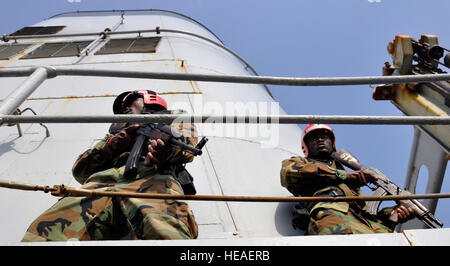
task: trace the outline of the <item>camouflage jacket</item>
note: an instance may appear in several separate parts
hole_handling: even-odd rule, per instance
[[[351,187],[344,183],[347,173],[342,164],[332,159],[328,164],[324,162],[298,156],[282,161],[282,167],[280,173],[281,185],[289,190],[294,196],[314,196],[325,195],[338,188],[347,196],[363,196],[364,194],[359,188]],[[310,211],[311,213],[315,210],[321,208],[329,208],[346,213],[351,206],[353,210],[360,211],[366,211],[366,206],[364,201],[356,201],[354,202],[320,202],[313,205]],[[391,208],[384,208],[379,214],[384,220],[386,215],[393,209]]]
[[[81,184],[89,182],[107,182],[116,181],[122,177],[127,159],[130,152],[128,151],[120,153],[114,152],[110,147],[108,143],[109,139],[115,135],[113,134],[106,134],[106,136],[79,156],[72,169],[72,173],[75,179]],[[189,145],[194,147],[197,143],[198,139],[194,125],[190,123],[172,123],[171,126],[179,130],[185,137]],[[175,165],[188,163],[193,161],[194,155],[185,151],[175,150],[169,159],[169,169],[166,170],[170,172],[174,170]],[[136,179],[157,172],[157,165],[150,163],[146,163],[142,159],[138,164]]]

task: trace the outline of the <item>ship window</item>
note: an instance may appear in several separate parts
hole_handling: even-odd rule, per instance
[[[32,45],[30,44],[9,44],[5,45],[0,45],[0,60],[7,60],[19,53],[22,52]]]
[[[79,42],[70,42],[50,43],[46,43],[38,48],[29,53],[25,56],[20,59],[23,59],[43,58],[54,57],[79,56],[80,52],[92,42],[90,41],[81,41]]]
[[[156,48],[161,38],[159,37],[152,37],[148,38],[143,38],[121,39],[112,39],[99,50],[94,54],[99,55],[109,54],[126,53],[152,53],[156,52]]]
[[[51,26],[43,27],[45,26],[41,26],[37,27],[25,27],[9,35],[15,36],[34,35],[54,34],[55,34],[64,28],[66,27],[64,26]]]

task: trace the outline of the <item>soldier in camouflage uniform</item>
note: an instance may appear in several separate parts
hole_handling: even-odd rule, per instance
[[[375,176],[362,171],[346,172],[342,164],[330,157],[331,153],[336,150],[334,132],[327,124],[310,124],[305,128],[302,143],[302,147],[305,157],[297,156],[282,161],[282,168],[280,174],[282,186],[286,188],[296,196],[364,196],[360,187],[371,181],[376,180]],[[364,200],[353,202],[314,202],[303,204],[297,209],[303,221],[297,221],[297,225],[302,224],[309,235],[350,234],[377,233],[392,233],[396,225],[388,219],[392,214],[397,213],[400,223],[414,218],[414,211],[402,205],[381,209],[375,217],[367,212]]]
[[[117,197],[64,197],[40,216],[31,224],[22,241],[47,241],[92,240],[142,239],[192,239],[198,236],[198,228],[192,212],[186,201]],[[74,165],[72,171],[76,180],[82,184],[81,188],[107,191],[149,193],[184,194],[183,188],[176,178],[178,166],[192,161],[194,156],[188,152],[169,149],[162,140],[151,140],[146,158],[138,162],[136,178],[128,179],[124,178],[124,170],[126,161],[132,145],[132,136],[139,126],[135,124],[123,126],[117,134],[108,134],[94,146],[79,156]],[[135,91],[123,93],[117,97],[114,103],[114,113],[138,114],[167,110],[166,102],[152,91]],[[172,124],[171,126],[181,131],[186,138],[189,145],[195,146],[197,138],[193,125],[186,123]],[[161,166],[160,161],[165,161],[165,168]]]

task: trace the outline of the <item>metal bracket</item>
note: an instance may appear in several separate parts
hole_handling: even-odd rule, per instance
[[[32,108],[25,108],[22,112],[18,107],[16,111],[16,112],[13,113],[17,115],[21,115],[26,111],[31,111],[34,115],[38,115],[37,114]],[[51,136],[50,135],[48,127],[41,123],[38,124],[45,128],[46,132],[46,136],[47,138]],[[18,129],[19,137],[22,137],[23,135],[21,130],[20,125],[18,122],[16,125]],[[8,124],[8,126],[12,126],[14,124]]]
[[[450,144],[449,125],[414,125],[414,138],[405,183],[405,189],[415,194],[420,168],[424,165],[428,168],[428,179],[425,193],[439,193],[442,185],[449,156]],[[422,115],[436,117],[448,117],[450,111],[449,107],[450,99],[450,85],[448,81],[436,82],[402,83],[376,86],[372,96],[376,100],[389,100],[407,116]],[[448,49],[439,46],[437,35],[422,35],[419,42],[406,35],[397,35],[395,40],[388,44],[388,51],[392,58],[392,65],[387,62],[383,68],[383,75],[388,76],[415,74],[420,75],[432,73],[436,75],[446,73],[437,68],[439,60],[443,55],[443,51]],[[427,228],[420,220],[415,219],[404,224],[397,226],[402,230],[416,228]],[[427,199],[422,202],[433,214],[436,210],[437,199]],[[413,66],[413,60],[418,63]]]
[[[419,172],[422,166],[425,165],[428,171],[428,179],[425,193],[439,193],[441,189],[449,156],[449,152],[440,145],[422,128],[418,126],[414,126],[414,136],[412,149],[405,182],[405,189],[413,193],[416,193],[416,187],[419,176]],[[400,225],[401,230],[408,229],[414,229],[427,228],[424,224],[416,219],[414,219],[404,224]],[[433,213],[435,212],[438,199],[426,199],[421,202]]]

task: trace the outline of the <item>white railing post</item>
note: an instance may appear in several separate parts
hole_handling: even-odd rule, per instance
[[[37,67],[33,72],[20,86],[7,96],[0,106],[0,115],[9,115],[13,113],[27,98],[29,96],[48,78],[52,78],[52,77],[56,76],[56,73],[50,73],[53,72],[50,68],[42,67]]]

